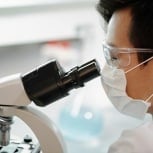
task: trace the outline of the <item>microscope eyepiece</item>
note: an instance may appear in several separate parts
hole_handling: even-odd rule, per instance
[[[93,60],[82,65],[73,68],[69,71],[68,72],[64,72],[64,71],[60,65],[56,60],[51,61],[24,75],[22,77],[23,84],[26,92],[28,96],[36,105],[41,106],[45,106],[55,101],[68,95],[68,92],[72,89],[76,88],[83,87],[85,83],[99,76],[100,74],[100,68],[96,60]]]
[[[74,88],[83,87],[85,82],[87,82],[96,77],[99,76],[100,72],[99,74],[100,70],[99,67],[96,61],[94,60],[93,60],[89,62],[84,64],[83,65],[79,67],[75,67],[68,72],[66,73],[65,74],[62,79],[63,86],[67,89],[70,90]]]

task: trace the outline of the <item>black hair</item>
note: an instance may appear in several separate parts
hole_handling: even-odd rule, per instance
[[[100,0],[97,6],[97,9],[100,13],[106,22],[108,24],[114,12],[127,8],[130,8],[132,20],[131,19],[131,23],[129,31],[129,41],[133,44],[135,48],[146,48],[153,49],[153,0]],[[138,53],[138,58],[139,62],[142,62],[153,56],[153,52],[146,54],[145,52],[143,53]]]

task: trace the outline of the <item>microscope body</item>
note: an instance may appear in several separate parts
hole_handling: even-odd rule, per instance
[[[32,108],[32,107],[28,105],[32,102],[39,106],[45,106],[59,99],[68,95],[68,91],[74,88],[83,87],[84,83],[100,75],[100,70],[95,60],[93,60],[79,67],[78,66],[72,69],[68,72],[64,72],[60,65],[54,60],[50,62],[39,67],[28,73],[23,75],[17,74],[6,77],[0,79],[0,140],[0,153],[25,153],[38,153],[41,151],[44,153],[66,153],[66,149],[65,144],[61,135],[58,129],[48,117],[44,114],[36,109]],[[12,123],[12,119],[15,115],[26,123],[32,130],[36,136],[39,142],[40,143],[35,145],[31,142],[21,141],[23,142],[17,143],[10,140],[10,126]]]
[[[22,82],[21,75],[22,74],[16,74],[12,75],[9,76],[5,77],[4,77],[0,79],[0,105],[15,106],[26,106],[30,104],[31,102],[31,101],[28,97],[26,93]]]

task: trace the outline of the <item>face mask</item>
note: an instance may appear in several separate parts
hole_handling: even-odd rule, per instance
[[[127,73],[131,71],[139,66],[152,59],[153,57],[146,61],[134,67],[126,72],[125,72],[121,69],[113,68],[107,65],[104,66],[101,76],[102,76],[101,78],[103,87],[108,97],[117,110],[122,113],[136,118],[143,119],[145,116],[149,107],[151,106],[151,104],[147,102],[153,95],[153,94],[148,98],[145,101],[140,99],[134,99],[128,96],[126,92],[126,87],[127,83],[125,73]]]

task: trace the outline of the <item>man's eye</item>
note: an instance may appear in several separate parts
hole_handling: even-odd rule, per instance
[[[118,58],[116,57],[111,57],[111,60],[114,61],[118,60]]]

